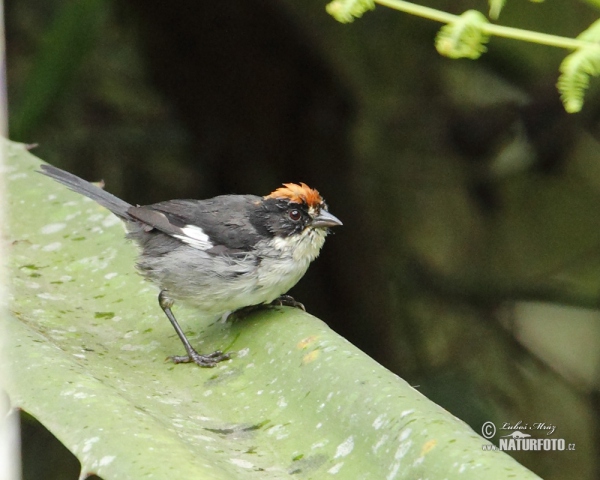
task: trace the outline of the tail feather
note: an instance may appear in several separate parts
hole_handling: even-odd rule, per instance
[[[88,197],[100,204],[122,219],[127,220],[132,220],[127,212],[131,205],[123,200],[109,193],[97,186],[70,173],[48,164],[42,164],[39,172],[66,186],[70,189],[78,193]]]

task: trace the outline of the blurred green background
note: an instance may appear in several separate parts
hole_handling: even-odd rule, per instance
[[[325,2],[312,0],[144,1],[7,0],[5,4],[11,140],[38,144],[35,155],[90,180],[104,179],[108,190],[138,205],[173,198],[204,198],[223,193],[267,194],[283,182],[304,182],[319,189],[345,226],[329,239],[323,253],[292,294],[332,328],[479,432],[484,421],[555,425],[553,436],[577,445],[574,452],[513,452],[518,460],[546,479],[599,479],[600,357],[600,82],[592,82],[582,114],[566,115],[554,86],[565,50],[494,38],[480,61],[451,60],[438,56],[432,42],[440,25],[381,7],[349,25],[340,25],[325,13]],[[499,23],[574,37],[600,16],[593,3],[508,1]],[[25,479],[77,478],[76,460],[42,461],[42,451],[54,459],[62,458],[60,445],[32,419],[23,417]],[[429,0],[427,4],[456,14],[473,7],[486,12],[485,2]]]

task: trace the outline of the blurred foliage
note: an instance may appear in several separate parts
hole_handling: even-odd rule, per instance
[[[455,59],[461,58],[478,59],[487,49],[485,45],[492,35],[512,39],[574,50],[572,54],[568,55],[562,62],[557,86],[566,111],[570,113],[576,113],[582,110],[585,92],[591,77],[600,76],[599,51],[597,47],[597,31],[600,24],[598,20],[576,38],[562,37],[554,34],[516,28],[489,22],[486,16],[478,10],[466,10],[459,16],[437,9],[402,0],[376,0],[376,3],[407,13],[445,24],[439,31],[436,40],[436,49],[442,55]],[[334,0],[325,8],[335,18],[342,23],[351,23],[355,18],[359,18],[375,6],[373,0]],[[504,5],[504,1],[496,2],[491,1],[489,17],[495,21]]]
[[[103,0],[93,0],[84,2],[66,2],[55,14],[51,24],[47,27],[40,39],[36,54],[33,60],[31,70],[21,86],[16,106],[12,111],[10,130],[10,135],[15,138],[27,138],[44,119],[53,102],[60,101],[62,92],[67,91],[83,60],[97,40],[106,10],[106,6]]]
[[[486,17],[480,12],[475,10],[468,10],[461,15],[456,21],[443,26],[439,31],[436,40],[436,48],[439,53],[450,58],[465,58],[476,59],[480,57],[487,49],[485,45],[489,40],[489,35],[482,28],[488,21]]]
[[[37,155],[90,179],[104,178],[112,191],[138,204],[176,197],[205,197],[219,193],[266,193],[282,181],[303,181],[318,188],[344,224],[293,294],[342,335],[479,430],[484,419],[501,422],[541,421],[557,425],[556,436],[577,443],[577,452],[516,452],[517,459],[546,479],[597,478],[598,378],[581,378],[543,360],[553,356],[534,352],[524,332],[558,349],[570,348],[585,371],[595,371],[597,359],[580,343],[563,341],[568,330],[587,339],[597,352],[600,341],[595,330],[580,330],[573,311],[562,309],[567,327],[552,339],[538,316],[538,330],[521,327],[528,321],[522,306],[537,303],[576,306],[597,312],[600,301],[600,171],[598,82],[592,82],[581,114],[566,115],[556,93],[557,70],[565,51],[497,38],[478,61],[442,59],[432,47],[438,25],[380,7],[350,25],[340,25],[324,12],[325,2],[257,1],[240,0],[207,4],[183,0],[175,7],[160,1],[98,2],[100,28],[68,73],[41,104],[38,122],[21,127],[28,137],[14,139],[40,145]],[[6,2],[10,109],[17,116],[27,85],[41,85],[34,78],[45,33],[51,31],[70,1]],[[599,11],[583,3],[507,1],[501,12],[502,24],[569,37],[582,33]],[[429,5],[456,14],[483,5],[469,0],[448,3],[436,0]]]

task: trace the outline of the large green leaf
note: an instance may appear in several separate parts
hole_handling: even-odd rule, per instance
[[[11,317],[4,320],[8,334],[6,356],[13,378],[7,385],[12,404],[33,414],[82,461],[82,476],[94,471],[106,479],[179,478],[225,479],[238,478],[329,478],[367,479],[460,478],[471,479],[538,478],[505,454],[481,451],[486,442],[464,424],[330,330],[323,322],[297,309],[281,308],[260,312],[235,323],[214,323],[198,318],[195,311],[176,307],[176,313],[202,351],[221,349],[236,353],[234,358],[211,370],[165,362],[166,356],[183,352],[180,344],[156,302],[156,290],[133,271],[135,248],[123,239],[123,229],[118,220],[102,208],[35,172],[40,162],[20,144],[8,143],[6,178],[8,184],[10,271],[12,282]]]

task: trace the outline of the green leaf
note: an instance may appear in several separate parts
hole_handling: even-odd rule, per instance
[[[580,111],[583,105],[585,90],[588,89],[590,76],[598,76],[600,73],[600,45],[591,45],[588,47],[581,48],[570,54],[564,59],[560,66],[560,74],[557,85],[565,110],[570,113],[575,113]]]
[[[342,23],[349,23],[353,22],[355,18],[360,18],[365,13],[370,10],[374,10],[375,6],[374,0],[334,0],[326,6],[326,11],[338,21]]]
[[[485,45],[489,39],[489,34],[484,31],[483,27],[489,23],[487,19],[481,12],[473,10],[467,10],[455,21],[447,24],[440,29],[436,38],[436,49],[442,55],[452,58],[464,58],[477,59],[486,49]]]
[[[597,45],[600,40],[600,20],[596,20],[593,24],[580,34],[576,39],[589,42],[591,46],[577,49],[566,57],[561,64],[560,69],[561,74],[558,80],[557,87],[560,93],[565,110],[570,113],[577,113],[582,109],[586,89],[588,88],[590,76],[598,76],[600,73],[600,46]]]
[[[506,2],[506,0],[488,0],[489,8],[489,14],[490,18],[494,19],[498,19],[499,16]]]
[[[203,351],[222,349],[235,353],[235,357],[213,369],[167,363],[164,357],[182,352],[181,344],[157,305],[156,290],[134,272],[135,248],[124,240],[122,224],[102,208],[35,172],[40,162],[19,144],[7,143],[7,172],[9,216],[7,234],[11,252],[9,271],[12,282],[11,315],[5,319],[6,343],[4,363],[12,374],[7,388],[13,407],[22,408],[37,418],[79,458],[83,477],[92,471],[107,480],[121,478],[226,479],[273,478],[407,479],[422,478],[475,479],[538,478],[504,453],[482,451],[489,444],[464,424],[330,330],[322,321],[297,309],[274,308],[225,325],[200,318],[194,310],[174,307],[193,343]]]
[[[587,41],[592,43],[596,43],[600,41],[600,19],[597,20],[585,30],[580,34],[577,37],[578,40]]]

